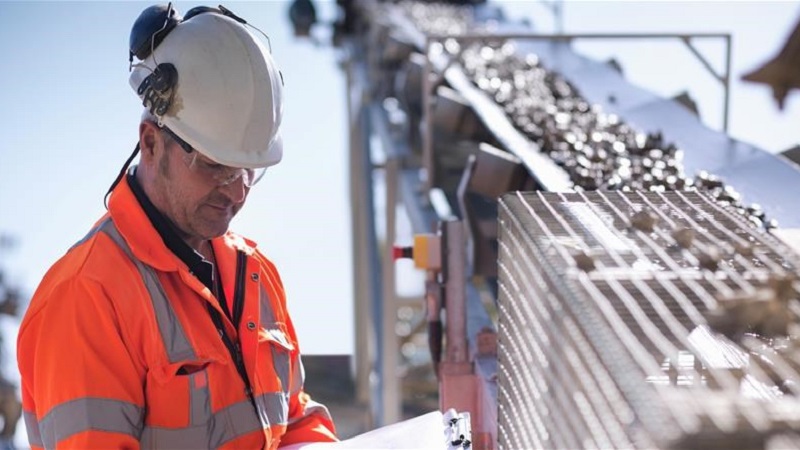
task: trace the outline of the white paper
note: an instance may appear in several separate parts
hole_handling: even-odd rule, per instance
[[[349,449],[377,450],[382,449],[425,450],[431,449],[444,450],[448,448],[445,431],[445,427],[442,412],[435,411],[408,420],[373,430],[343,441],[330,443],[298,443],[280,447],[281,450],[326,450]]]

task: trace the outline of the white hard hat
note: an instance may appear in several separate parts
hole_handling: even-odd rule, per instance
[[[220,13],[202,13],[176,24],[153,50],[141,63],[134,64],[129,81],[132,88],[159,119],[161,125],[167,127],[196,150],[217,163],[233,167],[252,168],[267,167],[278,163],[282,156],[282,142],[279,130],[283,113],[282,90],[282,77],[268,49],[261,39],[240,22]],[[149,88],[156,82],[147,79],[156,71],[172,64],[174,83],[166,109],[159,110],[152,104],[153,94]]]

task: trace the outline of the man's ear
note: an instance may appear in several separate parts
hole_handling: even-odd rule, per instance
[[[159,127],[155,123],[148,121],[144,121],[140,123],[139,130],[139,139],[142,162],[149,162],[153,160],[160,151],[162,151],[164,143],[161,134]]]

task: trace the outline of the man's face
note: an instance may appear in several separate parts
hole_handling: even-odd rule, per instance
[[[230,222],[244,204],[249,191],[240,178],[225,186],[220,186],[213,180],[192,169],[187,161],[187,154],[175,141],[164,136],[165,149],[159,160],[153,189],[161,199],[158,203],[154,202],[173,223],[186,240],[205,240],[220,236],[227,231]],[[188,154],[208,164],[215,164],[200,154]]]

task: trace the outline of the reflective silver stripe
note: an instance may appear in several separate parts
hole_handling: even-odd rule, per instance
[[[291,425],[300,421],[312,415],[318,415],[322,416],[332,422],[332,418],[326,406],[310,399],[306,404],[303,414],[301,416],[295,417],[289,420],[288,424]]]
[[[285,393],[281,392],[270,393],[262,394],[254,398],[262,423],[266,427],[272,425],[287,425],[288,403],[288,399]]]
[[[144,409],[134,404],[125,401],[97,398],[83,398],[63,403],[51,409],[39,424],[41,440],[46,448],[55,448],[57,443],[75,434],[92,430],[120,433],[129,435],[138,440],[141,433],[144,420]]]
[[[271,304],[269,296],[264,285],[259,283],[260,288],[259,292],[260,300],[260,320],[262,324],[271,323],[275,323],[275,318],[273,313]]]
[[[245,435],[262,429],[262,425],[257,420],[253,412],[253,405],[248,401],[242,401],[226,408],[213,415],[205,425],[173,429],[158,427],[145,427],[141,440],[142,448],[190,449],[211,448],[218,448],[230,441]]]
[[[111,217],[108,217],[94,227],[82,238],[70,247],[68,252],[86,242],[98,232],[100,228],[104,226],[106,223],[111,221]]]
[[[23,411],[23,416],[26,427],[29,442],[31,446],[45,447],[41,437],[39,428],[39,424],[35,413],[27,411]]]
[[[282,348],[277,348],[273,345],[271,349],[273,364],[281,383],[282,389],[288,394],[290,390],[290,381],[289,377],[290,365],[290,353],[286,350]]]
[[[290,365],[290,356],[289,352],[283,349],[278,349],[272,345],[271,352],[274,368],[280,380],[282,388],[286,393],[290,392],[291,381],[289,377]],[[260,295],[260,319],[262,326],[273,324],[275,323],[275,318],[270,301],[269,296],[263,284],[261,284],[259,293]]]
[[[168,355],[169,361],[173,363],[188,359],[196,359],[194,350],[187,339],[181,324],[174,311],[154,270],[150,267],[144,264],[132,254],[131,250],[114,225],[112,221],[104,221],[98,229],[107,234],[128,256],[137,268],[150,295],[160,333]]]
[[[279,349],[272,345],[271,352],[274,368],[280,380],[283,390],[287,393],[291,393],[295,379],[290,378],[290,353],[284,349]],[[269,297],[264,285],[260,285],[260,317],[262,326],[273,324],[275,323],[275,318]],[[288,342],[288,337],[283,335],[283,340]],[[279,333],[284,334],[281,329]],[[293,369],[296,371],[297,367]]]
[[[305,376],[304,366],[301,358],[298,354],[298,357],[292,371],[292,375],[289,384],[289,391],[291,396],[297,395],[302,389],[304,384]]]
[[[190,375],[190,381],[189,385],[190,393],[189,399],[190,405],[190,423],[193,425],[205,424],[210,419],[211,415],[210,395],[208,387],[207,373],[205,369],[196,373]]]

